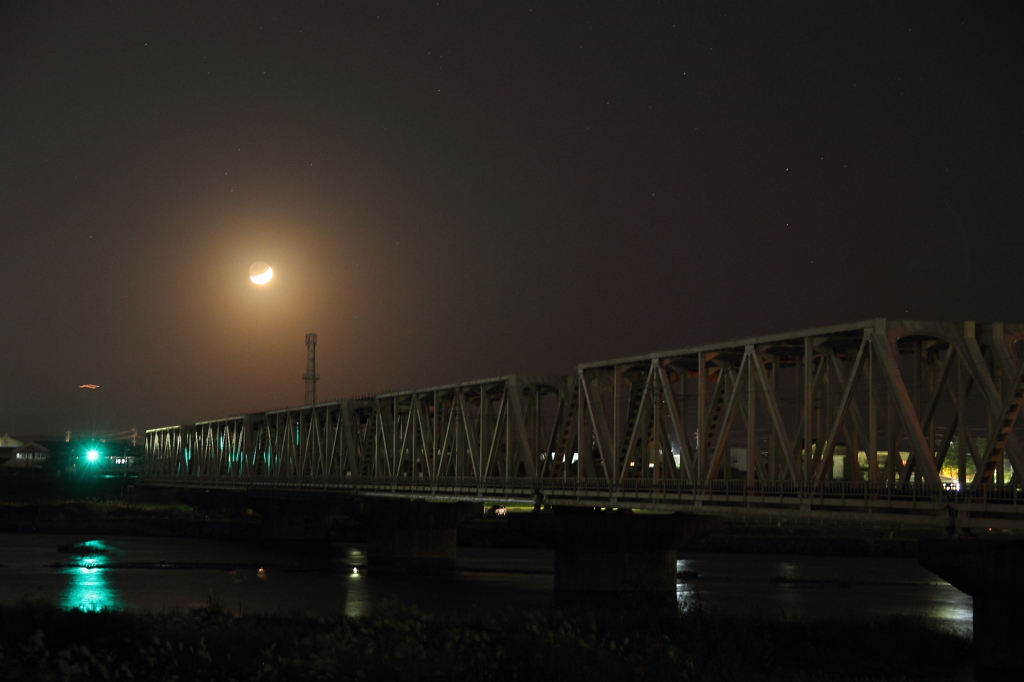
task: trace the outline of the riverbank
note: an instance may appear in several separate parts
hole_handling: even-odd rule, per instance
[[[0,608],[0,678],[10,680],[171,680],[194,679],[279,680],[579,680],[589,682],[632,680],[845,680],[970,679],[970,640],[916,619],[896,618],[872,622],[854,620],[802,623],[789,620],[719,616],[698,604],[687,611],[637,608],[613,611],[584,606],[560,610],[516,610],[436,616],[393,601],[370,617],[308,618],[251,614],[238,617],[215,605],[180,613],[82,612],[28,604]]]
[[[916,558],[918,554],[918,541],[923,538],[943,538],[943,529],[909,529],[891,525],[860,526],[856,524],[825,526],[811,522],[761,523],[732,522],[724,524],[718,529],[699,535],[688,542],[684,549],[689,552],[698,552],[872,557],[899,557]]]
[[[77,535],[159,536],[254,540],[262,537],[263,523],[257,514],[203,513],[185,505],[166,500],[156,503],[129,504],[114,502],[49,500],[36,502],[0,502],[0,532]],[[679,549],[688,552],[742,553],[880,557],[917,557],[917,541],[924,537],[942,537],[943,530],[904,528],[895,525],[827,524],[810,521],[775,521],[755,519],[719,519],[714,527],[688,540]],[[470,547],[522,547],[551,548],[555,542],[554,519],[550,513],[511,512],[505,517],[483,516],[463,524],[458,531],[458,545]],[[366,528],[342,516],[330,526],[326,539],[335,542],[366,542]]]
[[[40,502],[0,502],[0,533],[37,533],[71,535],[111,535],[134,536],[199,537],[229,539],[250,539],[260,537],[261,525],[258,518],[244,518],[208,517],[180,504],[128,505],[116,502],[70,501],[44,501]]]
[[[740,518],[720,517],[705,517],[707,528],[679,544],[677,549],[688,552],[880,557],[917,557],[918,541],[923,538],[942,538],[946,532],[940,528],[920,528],[895,524],[870,524],[859,521],[832,522],[824,523],[815,519],[781,519],[756,517]],[[469,546],[542,547],[555,547],[555,527],[553,515],[547,513],[511,512],[503,519],[484,517],[473,520],[459,527],[459,543]]]

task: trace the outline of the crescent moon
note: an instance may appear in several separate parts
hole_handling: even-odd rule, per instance
[[[257,285],[263,285],[270,281],[273,276],[273,271],[270,265],[263,262],[254,263],[250,270],[250,280]]]

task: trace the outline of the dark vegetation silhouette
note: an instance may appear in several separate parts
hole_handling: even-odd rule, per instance
[[[259,614],[236,615],[215,603],[188,612],[155,613],[63,611],[51,606],[28,604],[0,608],[0,680],[379,680],[566,681],[641,680],[895,680],[928,679],[957,670],[970,670],[970,638],[937,628],[923,619],[809,621],[721,616],[701,606],[699,600],[688,610],[649,608],[610,610],[583,606],[551,611],[506,610],[501,612],[435,616],[391,599],[372,616],[323,618]]]

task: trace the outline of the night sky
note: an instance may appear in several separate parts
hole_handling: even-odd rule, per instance
[[[0,433],[41,435],[156,427],[302,403],[306,332],[317,332],[321,400],[513,373],[566,374],[578,363],[875,317],[1023,322],[1024,98],[1021,3],[633,2],[149,2],[3,3],[0,16]],[[263,289],[247,280],[251,262],[270,262],[276,277]]]

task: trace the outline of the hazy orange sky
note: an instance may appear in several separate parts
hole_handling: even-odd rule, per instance
[[[580,363],[693,344],[876,317],[1024,321],[1020,292],[1024,213],[1020,7],[1017,3],[525,3],[84,3],[5,3],[0,11],[0,283],[0,432],[36,435],[170,425],[302,402],[306,332],[317,332],[321,399],[475,379],[513,372],[564,374]],[[276,277],[265,289],[248,282],[248,267],[257,259],[272,264]]]

